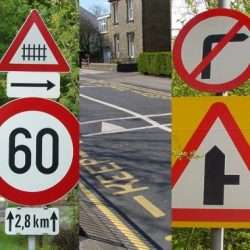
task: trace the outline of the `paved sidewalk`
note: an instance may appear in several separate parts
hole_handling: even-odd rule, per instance
[[[123,73],[119,72],[95,71],[96,70],[81,69],[80,71],[80,75],[89,78],[99,80],[112,80],[110,81],[121,83],[134,85],[152,88],[158,90],[167,91],[165,92],[171,93],[171,78],[163,77],[156,77],[152,76],[142,75],[137,72]]]
[[[116,246],[106,243],[96,240],[85,238],[80,236],[79,246],[79,250],[124,250],[125,248],[117,246]]]

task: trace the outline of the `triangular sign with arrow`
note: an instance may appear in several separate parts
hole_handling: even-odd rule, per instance
[[[0,71],[4,72],[13,71],[24,71],[47,72],[69,72],[70,68],[65,59],[60,51],[48,29],[39,14],[37,10],[32,10],[28,17],[0,62]]]
[[[181,227],[186,226],[221,227],[244,227],[241,222],[250,223],[250,199],[247,197],[250,189],[250,147],[239,127],[225,103],[217,102],[211,106],[192,136],[183,150],[184,154],[189,155],[177,159],[172,168],[172,216],[173,226]],[[224,222],[223,226],[218,226],[218,222]]]

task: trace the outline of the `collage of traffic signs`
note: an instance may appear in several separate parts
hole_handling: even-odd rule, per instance
[[[0,250],[225,250],[250,250],[250,200],[248,196],[250,187],[250,90],[250,2],[242,0],[189,1],[183,0],[73,0],[55,1],[33,0],[2,0],[0,7],[0,111]]]

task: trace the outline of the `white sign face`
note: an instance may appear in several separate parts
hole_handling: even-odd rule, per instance
[[[250,45],[250,39],[248,39],[250,32],[247,27],[243,25],[235,35],[235,38],[228,42],[228,43],[206,67],[195,75],[196,79],[205,83],[211,84],[226,83],[236,78],[245,71],[249,64],[250,53],[249,49]],[[187,35],[183,43],[182,52],[183,63],[187,71],[192,74],[196,68],[205,58],[208,54],[212,52],[216,45],[224,38],[237,22],[237,20],[228,17],[216,16],[217,17],[212,17],[198,23]]]
[[[198,157],[191,159],[186,168],[175,185],[172,191],[172,207],[175,208],[217,209],[249,209],[250,205],[250,199],[245,199],[242,195],[248,190],[250,190],[250,176],[249,171],[245,163],[229,135],[220,119],[218,117],[195,153]],[[221,185],[217,185],[218,181]]]
[[[59,208],[36,208],[20,207],[18,208],[7,208],[5,211],[5,233],[9,235],[14,235],[18,234],[23,235],[41,235],[45,234],[50,235],[57,235],[59,232]]]
[[[71,112],[59,104],[55,102],[42,98],[35,98],[21,98],[10,102],[0,107],[0,157],[1,161],[0,168],[0,194],[7,199],[18,204],[25,205],[34,206],[47,204],[57,200],[66,195],[77,183],[79,179],[79,122]]]
[[[21,71],[44,72],[69,72],[70,68],[50,33],[47,27],[43,21],[37,10],[33,9],[30,14],[19,31],[12,43],[3,57],[0,63],[0,71],[6,72],[15,71]]]
[[[173,52],[173,60],[177,71],[181,78],[192,87],[202,91],[213,92],[221,92],[226,91],[238,86],[246,81],[250,76],[249,72],[250,44],[250,19],[243,14],[237,11],[226,9],[215,9],[203,12],[196,16],[187,23],[180,32],[175,42]]]
[[[44,38],[41,33],[36,24],[34,23],[20,46],[17,50],[15,54],[10,63],[13,64],[21,64],[19,63],[26,64],[57,64],[57,62]]]
[[[60,73],[36,72],[9,72],[7,75],[7,97],[32,97],[53,98],[58,98],[60,95]]]
[[[73,145],[69,133],[63,124],[53,116],[44,112],[34,111],[26,111],[12,116],[2,124],[0,131],[1,145],[0,156],[1,162],[0,171],[0,175],[3,180],[13,187],[20,190],[28,192],[36,192],[48,189],[57,184],[66,174],[69,170],[73,156]]]

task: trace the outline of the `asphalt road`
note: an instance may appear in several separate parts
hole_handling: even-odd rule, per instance
[[[134,83],[129,82],[129,76],[123,84],[121,75],[106,73],[86,71],[81,73],[80,82],[80,107],[81,141],[82,139],[81,150],[86,154],[81,166],[81,176],[106,199],[110,202],[116,211],[144,237],[151,242],[155,249],[171,249],[170,237],[171,233],[170,223],[171,219],[171,117],[170,95],[163,88],[155,87],[153,81],[145,86],[134,76]],[[162,85],[158,81],[157,86]]]

